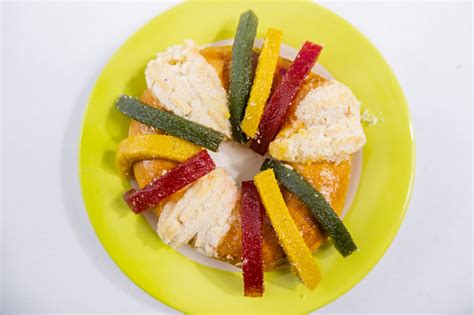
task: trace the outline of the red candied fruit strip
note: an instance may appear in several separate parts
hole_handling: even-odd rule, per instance
[[[254,151],[262,155],[266,154],[270,142],[274,139],[282,124],[285,118],[292,101],[301,87],[306,77],[316,62],[323,47],[308,41],[303,45],[295,59],[285,74],[280,83],[276,88],[270,100],[264,110],[259,126],[258,131],[251,143],[250,148]]]
[[[156,178],[142,189],[138,190],[132,189],[124,194],[124,198],[134,213],[138,214],[151,207],[158,205],[162,200],[212,171],[216,166],[206,150],[202,150],[184,162],[168,172],[164,175]]]
[[[265,211],[261,202],[260,197],[253,181],[243,181],[242,186],[241,223],[242,231],[242,252],[243,264],[244,296],[258,297],[262,296],[264,290],[263,275],[262,239],[262,216]]]

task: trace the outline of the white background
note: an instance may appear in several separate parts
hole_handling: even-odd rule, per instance
[[[95,236],[83,207],[77,175],[77,153],[81,121],[87,99],[95,80],[111,55],[127,37],[147,21],[171,5],[160,3],[100,3],[85,2],[81,3],[2,3],[1,152],[2,163],[1,178],[1,313],[66,313],[73,312],[144,313],[172,311],[142,291],[127,278],[110,259]],[[413,114],[417,151],[415,186],[410,207],[399,233],[384,257],[368,276],[347,294],[318,312],[323,313],[472,313],[472,59],[472,3],[376,3],[332,2],[323,4],[351,22],[369,38],[387,59],[401,83]]]

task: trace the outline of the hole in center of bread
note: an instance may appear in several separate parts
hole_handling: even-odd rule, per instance
[[[220,147],[218,152],[209,152],[218,167],[221,167],[225,169],[227,173],[239,183],[246,180],[252,180],[254,176],[258,173],[262,164],[266,157],[261,156],[248,148],[248,144],[243,145],[233,141],[225,141]]]

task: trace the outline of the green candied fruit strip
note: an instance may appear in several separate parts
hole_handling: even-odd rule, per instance
[[[300,175],[292,169],[274,160],[267,159],[263,164],[261,170],[273,169],[276,177],[279,182],[298,197],[309,209],[325,232],[330,236],[336,248],[340,253],[344,257],[348,256],[357,249],[357,247],[348,231],[340,219],[321,193],[319,192]]]
[[[253,47],[258,23],[258,19],[253,11],[249,10],[241,14],[232,49],[232,54],[229,84],[229,102],[230,120],[232,127],[233,138],[237,141],[245,143],[248,139],[242,131],[240,125],[244,115],[251,88],[253,76],[252,57],[253,59]]]
[[[144,124],[161,130],[168,134],[184,139],[213,151],[217,152],[220,145],[224,138],[223,134],[200,124],[190,121],[172,113],[146,105],[134,98],[129,96],[121,96],[117,101],[116,106],[118,110],[127,116],[136,120]]]

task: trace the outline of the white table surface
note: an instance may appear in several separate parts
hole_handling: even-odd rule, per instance
[[[148,20],[172,5],[152,2],[140,3],[2,3],[1,156],[2,160],[1,247],[1,313],[73,313],[169,313],[173,312],[137,287],[117,267],[103,249],[90,225],[82,202],[77,175],[77,154],[81,121],[87,99],[95,80],[108,59],[127,37]],[[414,194],[407,215],[395,240],[383,258],[367,277],[348,293],[318,312],[323,314],[346,313],[472,313],[472,59],[472,3],[376,3],[332,2],[324,4],[359,28],[383,54],[401,82],[413,115],[417,149],[417,161]]]

